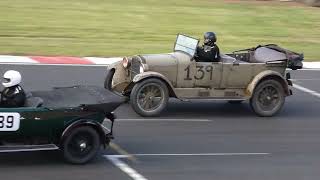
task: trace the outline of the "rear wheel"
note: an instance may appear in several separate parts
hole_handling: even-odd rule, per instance
[[[82,164],[86,163],[94,158],[100,149],[100,147],[101,143],[99,135],[97,131],[91,127],[85,126],[81,127],[79,127],[72,130],[70,133],[65,139],[62,144],[63,155],[66,161],[70,163],[77,164]]]
[[[130,102],[135,112],[142,116],[147,116],[145,117],[154,116],[158,116],[166,107],[168,102],[169,96],[168,89],[165,83],[159,79],[151,78],[142,81],[136,84],[133,88],[130,95]]]
[[[253,95],[250,100],[250,103],[251,107],[256,114],[260,116],[272,116],[281,110],[285,101],[285,94],[284,89],[282,85],[279,81],[273,80],[266,80],[258,84],[254,91]]]

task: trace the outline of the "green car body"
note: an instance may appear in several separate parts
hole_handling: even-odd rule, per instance
[[[100,149],[101,145],[107,146],[113,138],[112,132],[113,124],[115,117],[112,111],[116,109],[123,101],[121,97],[101,88],[76,87],[61,88],[51,91],[34,93],[41,96],[31,97],[26,100],[31,102],[35,99],[39,99],[44,102],[38,103],[30,103],[26,107],[12,108],[0,108],[0,152],[14,152],[27,151],[50,150],[60,150],[63,154],[66,161],[75,164],[83,164],[93,159]],[[61,105],[66,105],[63,107],[56,107]]]
[[[47,139],[48,143],[55,143],[59,142],[62,135],[66,128],[75,123],[79,123],[85,121],[92,124],[97,128],[102,124],[105,118],[104,114],[99,112],[85,111],[80,107],[74,108],[67,108],[50,109],[42,107],[34,108],[23,107],[21,108],[0,108],[0,117],[2,112],[16,112],[20,114],[20,126],[18,130],[13,132],[8,131],[6,132],[0,132],[0,137],[8,140],[18,141],[24,138],[28,137],[32,138],[41,137]]]

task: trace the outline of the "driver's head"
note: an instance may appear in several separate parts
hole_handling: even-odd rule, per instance
[[[204,35],[204,44],[210,46],[215,45],[213,44],[217,41],[216,34],[214,32],[206,32]]]
[[[4,80],[4,82],[2,83],[4,87],[11,87],[17,85],[21,83],[21,74],[17,71],[13,70],[9,70],[5,72],[3,76]]]

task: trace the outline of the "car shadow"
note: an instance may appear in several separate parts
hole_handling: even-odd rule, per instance
[[[257,119],[257,118],[262,120],[267,119],[292,118],[291,119],[311,118],[310,119],[319,117],[320,113],[316,108],[318,106],[300,106],[297,104],[303,104],[295,101],[298,99],[288,100],[286,101],[282,109],[279,113],[272,117],[260,117],[255,114],[251,108],[248,101],[243,102],[238,104],[237,103],[233,104],[226,102],[228,101],[200,100],[194,100],[186,102],[181,101],[173,99],[169,101],[168,106],[161,114],[159,117],[150,117],[145,119],[157,118],[172,119],[212,119],[217,118],[221,119],[228,118],[236,118],[241,119],[246,118]],[[117,118],[122,119],[144,119],[144,118],[134,112],[129,103],[126,103],[119,107],[116,111]]]
[[[231,104],[225,101],[218,102],[216,101],[208,101],[194,100],[192,101],[187,102],[175,101],[171,101],[167,109],[162,115],[171,117],[172,118],[185,118],[187,117],[191,119],[214,117],[230,117],[234,116],[249,117],[255,116],[254,112],[250,109],[248,102],[244,102],[236,104]]]
[[[64,161],[63,157],[59,151],[36,151],[32,152],[18,152],[4,153],[0,153],[0,168],[15,167],[21,167],[40,166],[60,166],[58,167],[78,166],[76,165],[70,164]],[[105,163],[105,158],[103,158],[103,151],[100,152],[97,157],[87,164],[83,165],[80,165],[80,167],[85,166],[90,166],[90,164],[95,164],[95,165],[103,163]]]

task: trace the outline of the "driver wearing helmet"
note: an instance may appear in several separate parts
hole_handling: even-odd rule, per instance
[[[195,57],[196,61],[201,62],[219,62],[220,58],[220,52],[218,46],[215,44],[217,40],[216,35],[214,32],[206,32],[204,35],[204,42],[203,46],[201,46],[197,47],[197,49]]]
[[[1,84],[5,87],[1,94],[1,107],[21,107],[24,105],[26,98],[25,92],[19,84],[21,83],[21,75],[18,71],[10,70],[3,74],[4,82]]]

